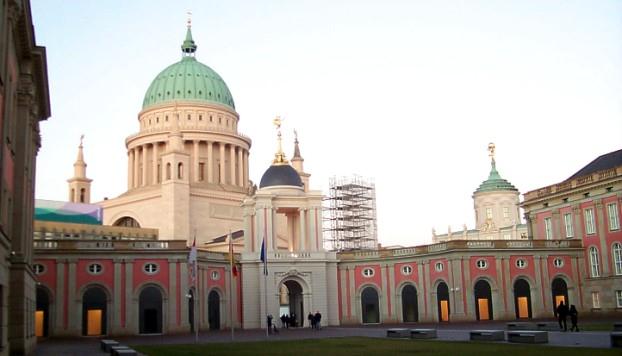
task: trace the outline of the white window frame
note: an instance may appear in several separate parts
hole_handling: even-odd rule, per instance
[[[148,262],[143,265],[143,271],[144,273],[149,275],[153,275],[158,273],[160,269],[157,263],[152,262]],[[154,266],[154,268],[150,268],[149,266]]]
[[[588,235],[592,235],[596,233],[596,231],[594,221],[594,210],[593,208],[589,208],[584,210],[585,230],[586,234]]]
[[[45,265],[37,263],[33,265],[33,271],[35,275],[41,275],[41,274],[45,273],[46,270]]]
[[[487,260],[483,259],[480,259],[476,261],[476,267],[483,270],[488,268],[488,264]]]
[[[566,213],[565,215],[564,213],[564,218],[565,230],[566,238],[571,238],[574,236],[573,225],[572,213]]]
[[[609,226],[609,230],[612,231],[618,230],[620,229],[620,225],[618,212],[617,203],[610,203],[608,204],[607,205],[608,216]]]
[[[361,272],[364,277],[369,278],[373,277],[375,273],[374,269],[369,267],[367,268],[363,268]]]
[[[411,265],[403,265],[401,271],[403,275],[411,275],[413,271],[413,269]]]
[[[622,308],[622,290],[617,290],[615,291],[616,301],[616,307],[618,308]]]
[[[590,271],[591,277],[599,277],[600,275],[599,257],[597,248],[593,246],[592,245],[589,249]]]
[[[442,272],[444,269],[444,264],[441,262],[436,262],[435,265],[435,270],[438,272]]]
[[[612,254],[614,267],[614,271],[615,275],[622,275],[622,244],[618,242],[615,242],[612,246]]]
[[[487,207],[485,211],[486,215],[486,219],[492,219],[493,217],[493,209],[489,207]]]
[[[553,236],[552,227],[552,221],[551,217],[548,217],[544,219],[545,236],[547,240],[551,240]]]
[[[558,268],[562,268],[564,265],[564,260],[560,258],[555,258],[553,261],[553,263],[554,267]]]
[[[527,266],[527,261],[524,259],[520,258],[516,260],[515,264],[517,268],[522,269],[526,268]]]
[[[510,212],[509,211],[509,207],[503,207],[503,216],[505,219],[509,219]]]
[[[92,263],[87,266],[87,272],[92,275],[98,275],[102,274],[104,269],[103,267],[104,266],[99,263]]]
[[[220,279],[220,275],[219,271],[215,270],[211,271],[211,272],[210,276],[212,280],[218,280]]]
[[[593,291],[592,293],[591,291],[592,301],[592,307],[595,309],[600,309],[600,303],[599,292],[597,291]]]

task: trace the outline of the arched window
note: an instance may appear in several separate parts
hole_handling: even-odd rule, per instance
[[[135,219],[131,217],[126,216],[119,219],[113,223],[113,226],[131,227],[136,228],[140,228],[140,224]]]
[[[75,189],[72,188],[71,190],[70,199],[71,202],[75,202]]]
[[[589,248],[590,265],[591,267],[590,272],[591,270],[591,277],[599,277],[600,273],[599,262],[598,251],[595,246],[594,248],[593,246]]]
[[[613,244],[612,251],[614,264],[615,274],[618,275],[622,275],[622,244],[621,244],[617,242]]]
[[[177,173],[178,179],[183,179],[183,164],[180,162],[177,167]]]
[[[80,202],[83,203],[85,202],[85,188],[81,188],[80,191]]]
[[[171,164],[169,163],[167,163],[166,168],[166,179],[169,180],[171,179]]]

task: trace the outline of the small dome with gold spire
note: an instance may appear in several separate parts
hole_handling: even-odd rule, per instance
[[[291,186],[301,188],[303,187],[303,183],[299,174],[288,162],[282,149],[281,134],[280,128],[282,122],[278,115],[273,121],[273,122],[277,129],[277,138],[278,144],[276,153],[272,164],[265,172],[261,178],[259,188],[281,186]]]

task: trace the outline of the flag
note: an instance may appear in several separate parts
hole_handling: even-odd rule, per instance
[[[238,272],[234,256],[233,241],[233,237],[231,233],[229,233],[229,252],[230,262],[230,266],[233,276],[233,277],[237,277],[238,273]]]
[[[197,256],[196,239],[196,234],[195,234],[188,258],[188,266],[189,266],[191,270],[190,271],[191,282],[194,283],[196,279]]]
[[[263,241],[262,240],[261,251],[260,259],[263,263],[263,267],[264,265],[263,271],[264,275],[268,275],[267,262],[267,254],[265,244],[265,237]]]

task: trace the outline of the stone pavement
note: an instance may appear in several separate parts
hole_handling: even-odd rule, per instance
[[[438,328],[438,340],[449,341],[469,341],[469,330],[482,329],[505,329],[505,322],[489,322],[484,324],[477,323],[445,324],[411,324],[344,327],[326,327],[319,331],[315,331],[307,328],[280,329],[278,334],[272,334],[266,339],[265,330],[235,330],[235,342],[272,340],[270,341],[317,338],[357,336],[386,338],[386,330],[392,327],[421,328]],[[61,355],[77,356],[86,355],[90,356],[107,355],[99,349],[99,338],[84,337],[67,339],[61,338],[51,338],[40,341],[34,355],[42,356],[52,355],[56,356]],[[610,348],[610,331],[591,331],[575,333],[554,331],[549,333],[549,346],[569,346],[593,348]],[[112,338],[123,344],[129,345],[144,344],[188,344],[196,342],[194,334],[178,334],[174,335],[148,335],[121,337]],[[220,331],[200,332],[199,337],[199,343],[226,342],[231,342],[231,334],[229,330]]]

